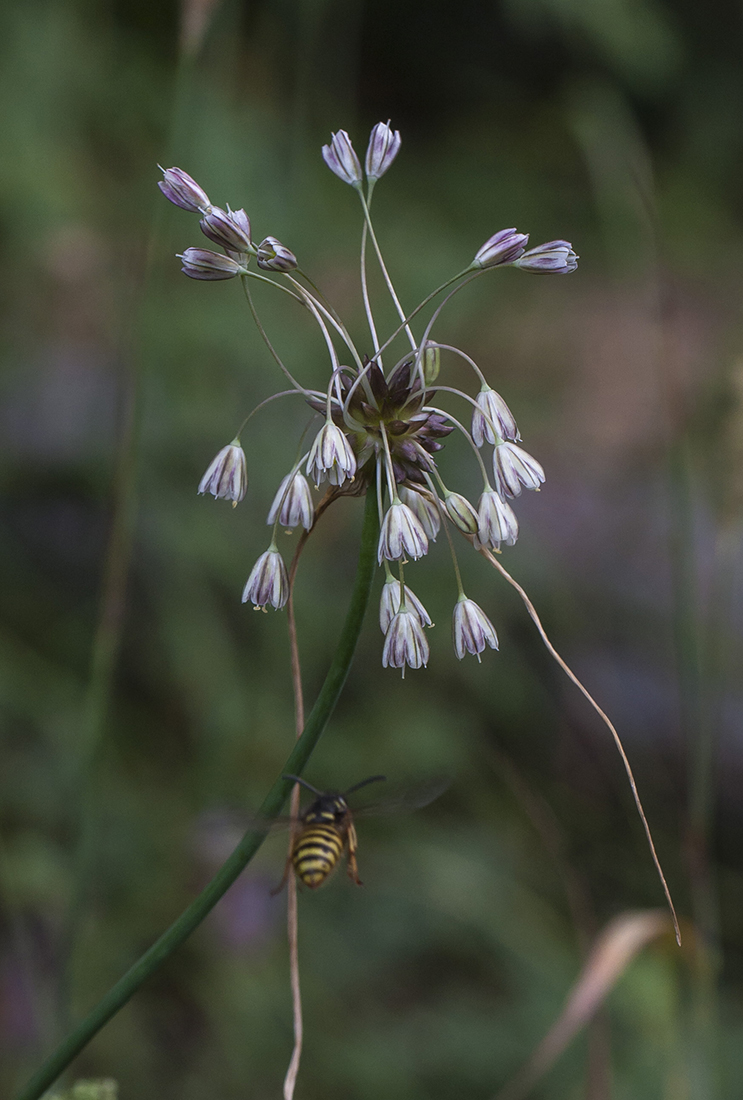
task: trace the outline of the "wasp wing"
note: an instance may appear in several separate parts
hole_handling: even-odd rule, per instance
[[[354,802],[350,806],[354,818],[377,815],[384,815],[411,812],[429,805],[443,793],[452,783],[452,776],[437,775],[415,782],[402,782],[389,786],[381,796],[373,801],[359,805]]]

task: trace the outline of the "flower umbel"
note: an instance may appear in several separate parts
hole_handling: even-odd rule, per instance
[[[564,273],[574,270],[578,259],[569,242],[558,239],[527,250],[529,235],[511,227],[493,234],[477,252],[473,261],[407,313],[398,298],[372,225],[370,209],[373,189],[401,151],[401,136],[387,120],[372,128],[364,162],[365,174],[347,131],[339,129],[322,149],[323,159],[336,176],[355,190],[361,202],[364,228],[361,262],[362,299],[369,333],[367,347],[357,345],[330,302],[298,267],[296,256],[271,233],[256,248],[247,211],[213,205],[205,191],[180,168],[165,169],[160,187],[169,201],[199,216],[200,229],[222,252],[190,247],[181,256],[184,273],[196,280],[240,279],[259,332],[290,387],[265,399],[253,412],[277,398],[296,394],[322,419],[305,458],[300,447],[271,504],[267,521],[274,526],[273,542],[252,569],[242,599],[260,608],[284,606],[288,597],[287,573],[276,543],[278,527],[314,532],[316,516],[344,497],[375,491],[381,524],[376,557],[387,573],[380,604],[380,624],[384,633],[383,665],[404,669],[425,666],[430,652],[424,629],[432,625],[428,613],[403,579],[403,565],[423,558],[438,535],[443,517],[477,550],[497,551],[516,542],[520,526],[509,500],[520,496],[524,488],[538,490],[546,477],[541,464],[519,445],[521,436],[510,407],[467,353],[431,336],[443,305],[473,278],[514,265],[531,272]],[[302,366],[289,371],[264,329],[250,290],[254,280],[280,290],[312,317],[329,358],[329,373],[317,383],[299,382]],[[446,527],[460,596],[454,612],[454,645],[458,657],[498,646],[495,630],[478,605],[464,596],[450,529]],[[455,430],[462,435],[483,476],[477,509],[470,502],[478,490],[450,491],[437,468],[444,443]],[[237,440],[218,454],[199,485],[199,491],[236,502],[246,494],[245,458]],[[370,295],[366,261],[374,255],[400,322],[385,338],[379,330]],[[474,396],[449,384],[446,373],[450,354],[467,363],[476,377]],[[451,392],[473,407],[470,430],[440,403]],[[316,513],[310,482],[327,489]],[[430,302],[430,315],[418,335],[413,331]],[[399,562],[400,579],[392,577],[389,562]],[[397,341],[410,344],[401,353]],[[489,445],[492,455],[480,453]]]

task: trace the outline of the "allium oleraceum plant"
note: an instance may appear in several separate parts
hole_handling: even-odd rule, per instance
[[[161,190],[174,205],[200,216],[200,229],[222,252],[190,246],[180,256],[184,273],[195,280],[217,281],[240,278],[262,338],[291,386],[267,400],[297,394],[310,406],[317,431],[306,454],[298,451],[275,496],[267,520],[274,527],[270,544],[252,569],[242,599],[260,609],[284,607],[289,591],[286,566],[276,544],[278,527],[311,529],[316,515],[310,482],[318,489],[326,483],[323,508],[339,497],[364,494],[372,485],[377,493],[380,523],[378,561],[385,571],[379,619],[384,636],[382,665],[400,669],[425,667],[430,654],[425,630],[433,626],[426,610],[405,581],[404,566],[425,556],[444,524],[451,549],[457,593],[451,624],[456,657],[498,647],[496,631],[482,608],[465,594],[449,529],[456,528],[476,549],[498,550],[517,541],[518,523],[511,503],[524,489],[538,490],[546,478],[540,462],[524,449],[513,413],[467,352],[435,339],[432,332],[444,306],[466,283],[494,268],[516,267],[525,272],[563,274],[575,271],[578,259],[569,242],[558,239],[527,250],[529,235],[508,227],[490,236],[467,266],[408,312],[402,307],[385,264],[371,223],[370,208],[375,185],[391,166],[401,147],[400,133],[381,121],[372,129],[363,168],[348,134],[341,129],[321,151],[330,171],[356,191],[362,207],[361,290],[369,333],[369,347],[359,347],[331,305],[299,267],[294,253],[272,234],[255,244],[246,210],[215,207],[202,187],[179,168],[164,169]],[[302,385],[280,359],[258,317],[249,288],[253,279],[281,289],[311,313],[330,357],[327,379],[317,388]],[[435,457],[455,430],[469,443],[483,481],[477,504],[445,485]],[[237,503],[246,495],[246,462],[239,435],[218,453],[199,484],[199,491]],[[366,256],[369,239],[401,323],[383,339],[379,336],[367,285]],[[472,371],[476,387],[472,394],[442,383],[442,355],[461,359]],[[442,404],[452,394],[469,405],[469,428]],[[417,336],[412,325],[423,309],[447,291]],[[400,336],[410,348],[391,362],[393,342]]]

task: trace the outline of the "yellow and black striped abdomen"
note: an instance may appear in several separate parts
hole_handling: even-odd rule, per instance
[[[328,825],[314,824],[306,827],[297,839],[292,855],[292,862],[298,878],[307,886],[313,889],[319,887],[334,869],[343,851],[345,840],[338,828]]]

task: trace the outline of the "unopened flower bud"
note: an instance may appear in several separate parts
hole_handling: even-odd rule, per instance
[[[362,173],[360,163],[352,145],[350,137],[346,131],[342,130],[332,134],[330,145],[322,146],[322,156],[328,166],[342,181],[352,185],[360,183],[362,179]]]
[[[472,426],[472,435],[476,445],[481,448],[484,441],[493,444],[506,440],[519,440],[520,436],[514,417],[503,398],[489,386],[484,385],[477,397],[477,408],[473,411]]]
[[[477,534],[479,523],[478,513],[465,497],[458,493],[450,492],[445,495],[444,506],[449,517],[454,525],[463,533],[471,535]]]
[[[220,498],[232,501],[234,506],[245,497],[248,481],[245,453],[236,438],[231,444],[223,448],[215,457],[199,483],[198,494],[211,493],[216,499]]]
[[[263,269],[284,272],[297,268],[297,261],[295,255],[275,237],[269,236],[264,239],[258,247],[257,254],[257,266]]]
[[[398,152],[401,144],[401,137],[399,131],[392,131],[388,120],[387,124],[380,122],[372,129],[365,162],[366,174],[368,179],[375,180],[381,177],[390,167]]]
[[[225,211],[218,207],[213,207],[200,221],[201,230],[210,240],[230,251],[240,253],[250,252],[252,248],[250,237],[250,222],[244,210],[233,212]]]
[[[221,280],[233,278],[245,269],[233,258],[209,250],[190,247],[182,254],[177,255],[182,261],[182,271],[191,278],[199,280]]]
[[[479,606],[462,594],[458,600],[453,613],[453,641],[456,657],[461,660],[468,653],[476,655],[480,662],[480,655],[487,646],[498,650],[498,639],[493,625]]]
[[[569,242],[562,240],[556,240],[538,246],[526,252],[518,259],[514,261],[514,265],[524,270],[536,273],[570,273],[576,270],[578,257]]]
[[[314,508],[309,484],[303,474],[296,470],[284,478],[275,497],[268,515],[267,524],[273,524],[277,519],[283,527],[294,528],[300,524],[307,530],[311,529],[314,519]]]
[[[521,495],[522,487],[536,491],[545,480],[544,470],[540,463],[523,449],[511,442],[504,442],[495,447],[493,455],[493,468],[499,491],[504,495],[513,497]]]
[[[416,669],[426,665],[429,657],[430,649],[418,615],[404,604],[393,617],[387,630],[384,643],[382,661],[384,667],[401,668],[404,672],[405,666]]]
[[[401,586],[399,580],[389,575],[383,586],[380,602],[380,628],[385,635],[395,614],[400,610],[401,602]],[[404,599],[406,608],[416,614],[423,627],[429,627],[433,625],[429,615],[424,606],[418,598],[407,585],[404,585]]]
[[[423,369],[424,379],[427,386],[431,386],[439,376],[440,368],[440,348],[436,346],[426,346],[423,358]]]
[[[283,560],[276,546],[272,544],[267,551],[262,554],[254,566],[243,591],[242,603],[251,602],[255,609],[265,608],[268,604],[278,610],[286,604],[289,593],[288,577]]]
[[[158,182],[158,186],[167,199],[175,205],[190,212],[207,211],[210,207],[210,201],[205,191],[186,172],[176,167],[165,169],[158,166],[163,173],[163,180]]]
[[[502,541],[508,545],[514,545],[518,536],[518,521],[510,505],[494,489],[487,489],[480,497],[478,510],[479,526],[475,544],[477,548],[481,546],[493,549],[498,549]]]
[[[313,441],[305,470],[316,486],[326,479],[333,485],[342,485],[346,480],[354,477],[356,470],[356,458],[344,432],[330,420],[328,419]]]
[[[524,253],[524,248],[529,239],[528,234],[519,233],[515,228],[500,231],[492,236],[478,251],[471,266],[485,268],[512,263]]]
[[[417,560],[428,552],[428,539],[422,526],[411,509],[397,498],[390,506],[385,514],[381,529],[378,547],[378,560],[380,564],[384,560],[399,560],[407,558]]]

